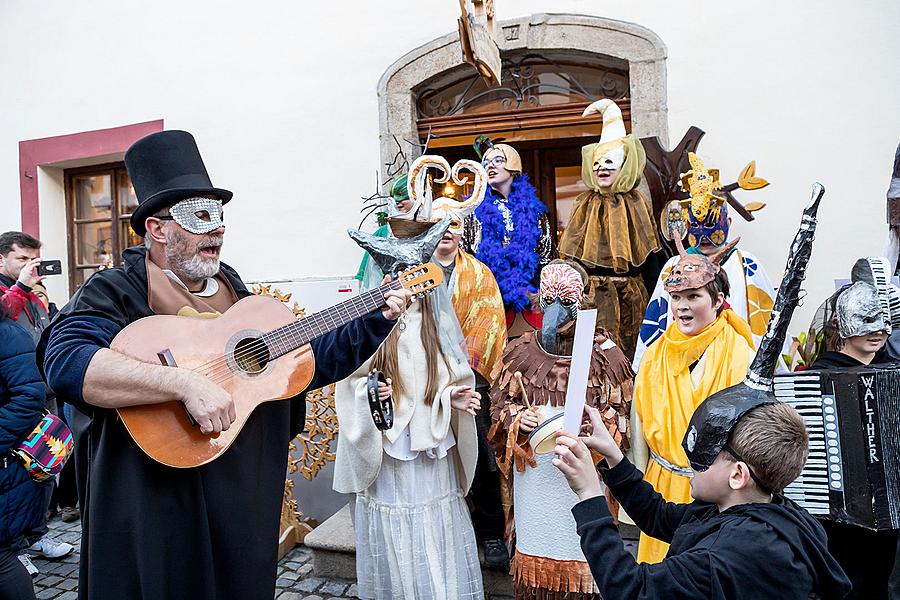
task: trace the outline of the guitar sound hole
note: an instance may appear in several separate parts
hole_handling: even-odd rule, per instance
[[[258,338],[244,338],[237,342],[234,349],[233,354],[236,363],[241,370],[247,373],[253,374],[262,372],[267,365],[270,359],[269,351],[265,342]]]

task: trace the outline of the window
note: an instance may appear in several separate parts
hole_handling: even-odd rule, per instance
[[[459,136],[489,133],[511,139],[529,135],[528,139],[543,139],[580,136],[585,128],[596,129],[597,120],[587,121],[580,116],[589,103],[604,97],[616,100],[627,123],[630,119],[629,79],[627,62],[612,57],[568,51],[550,51],[539,54],[512,52],[504,55],[501,86],[488,89],[482,78],[468,65],[453,69],[423,83],[413,90],[417,116],[417,128],[421,142],[430,137],[432,148],[442,145],[456,145]]]
[[[122,252],[127,248],[141,243],[142,239],[130,228],[129,219],[133,210],[137,205],[137,199],[123,163],[116,163],[75,169],[65,170],[65,180],[67,200],[70,292],[74,292],[94,272],[122,264]]]

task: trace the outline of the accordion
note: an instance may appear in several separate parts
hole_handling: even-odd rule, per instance
[[[814,515],[827,519],[844,522],[876,530],[900,529],[900,364],[889,367],[865,367],[816,371],[812,370],[779,375],[774,377],[774,394],[780,400],[794,407],[805,420],[809,434],[809,458],[800,476],[784,490],[784,494]]]

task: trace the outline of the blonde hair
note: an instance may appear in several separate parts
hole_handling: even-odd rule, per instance
[[[450,361],[442,350],[440,338],[437,330],[436,315],[430,297],[427,296],[419,301],[422,318],[420,336],[426,358],[427,370],[427,376],[424,402],[426,406],[431,406],[438,393],[438,353],[447,371],[451,371]],[[400,376],[400,370],[397,344],[401,333],[399,326],[394,328],[390,334],[376,352],[373,359],[372,368],[383,372],[385,376],[392,379],[393,394],[396,404],[406,391],[403,380]]]
[[[758,479],[769,489],[779,493],[799,476],[806,462],[808,454],[808,434],[804,420],[794,408],[781,402],[756,406],[741,417],[730,434],[729,445],[751,468]],[[725,452],[725,457],[733,461],[737,459]]]

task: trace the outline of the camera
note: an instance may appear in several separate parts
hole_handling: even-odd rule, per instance
[[[39,276],[57,275],[61,273],[61,260],[48,260],[46,261],[42,261],[38,266],[37,272]]]

